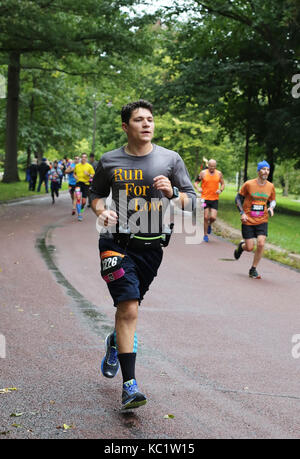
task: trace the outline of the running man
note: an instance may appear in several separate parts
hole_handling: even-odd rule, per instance
[[[80,187],[81,192],[82,196],[81,206],[77,206],[78,208],[78,220],[81,221],[82,219],[82,213],[84,209],[89,192],[90,183],[90,179],[94,177],[95,172],[93,167],[87,161],[87,154],[83,153],[81,156],[81,162],[75,165],[74,171],[74,175],[77,181],[75,187]]]
[[[104,154],[99,161],[91,189],[92,207],[103,227],[99,241],[102,276],[106,282],[116,308],[114,331],[107,336],[105,342],[106,352],[101,364],[102,374],[108,378],[113,378],[121,367],[123,381],[122,402],[122,409],[136,408],[146,403],[146,396],[139,391],[136,380],[135,369],[137,346],[136,329],[139,305],[157,273],[163,254],[162,245],[167,246],[167,235],[162,222],[163,216],[163,207],[168,207],[171,200],[185,210],[192,210],[196,199],[196,195],[184,164],[179,154],[152,143],[154,132],[154,122],[152,105],[148,101],[140,100],[124,106],[121,111],[122,127],[127,136],[127,145]],[[111,191],[116,211],[107,208],[105,202]],[[137,221],[140,223],[141,232],[136,231]],[[155,229],[147,225],[149,221],[154,223]],[[126,229],[122,235],[122,224]],[[109,231],[104,228],[116,228]],[[140,218],[135,219],[137,212]],[[123,194],[125,201],[119,196]]]
[[[252,266],[249,271],[249,277],[256,279],[262,278],[258,273],[256,268],[262,257],[266,239],[268,232],[268,212],[272,217],[274,214],[274,209],[276,205],[275,196],[275,188],[273,184],[267,180],[270,171],[270,167],[266,160],[258,163],[257,169],[258,178],[246,181],[241,188],[235,199],[236,204],[241,215],[242,229],[243,240],[239,244],[237,248],[234,252],[234,257],[238,260],[244,250],[250,252],[254,250],[254,243],[253,238],[257,238],[257,246],[254,255]]]
[[[68,177],[69,191],[72,202],[72,215],[75,215],[76,211],[76,201],[74,193],[75,193],[76,179],[74,175],[75,166],[79,163],[80,159],[79,156],[75,156],[73,161],[70,163],[66,169],[65,173],[68,174]]]
[[[58,199],[59,195],[59,190],[61,181],[61,177],[63,176],[61,169],[58,164],[58,161],[55,160],[53,163],[53,168],[49,171],[48,176],[50,180],[51,195],[52,199],[52,204],[56,203],[55,202],[55,194]]]
[[[194,184],[199,193],[201,193],[201,198],[204,199],[204,235],[203,239],[205,242],[209,242],[208,234],[212,233],[211,232],[211,227],[212,223],[216,221],[217,216],[219,195],[225,189],[225,184],[222,173],[218,170],[216,168],[217,163],[213,158],[208,161],[207,169],[202,170]],[[199,183],[202,183],[200,188]]]

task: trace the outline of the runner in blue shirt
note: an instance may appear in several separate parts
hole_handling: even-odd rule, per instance
[[[75,167],[80,161],[80,160],[79,156],[75,156],[73,161],[69,164],[68,165],[65,172],[68,174],[68,177],[69,191],[72,202],[72,215],[75,215],[76,211],[76,203],[75,194],[76,179],[74,176],[74,171]]]

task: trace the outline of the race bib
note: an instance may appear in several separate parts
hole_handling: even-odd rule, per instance
[[[101,266],[101,275],[104,280],[108,283],[118,279],[124,276],[125,272],[121,266],[123,259],[125,255],[121,253],[109,250],[108,251],[100,252]]]
[[[265,207],[264,204],[259,204],[254,203],[251,207],[251,216],[256,217],[260,217],[264,216]]]

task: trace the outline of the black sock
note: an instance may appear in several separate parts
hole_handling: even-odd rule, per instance
[[[123,379],[123,383],[132,379],[135,379],[135,371],[136,353],[122,353],[117,355],[120,363]]]

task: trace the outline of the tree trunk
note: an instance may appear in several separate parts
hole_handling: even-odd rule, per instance
[[[30,118],[29,116],[30,122],[30,136],[31,138],[32,130],[33,119],[34,111],[34,97],[32,93],[30,104],[29,106],[30,110]],[[28,144],[27,149],[27,168],[30,166],[31,162],[31,153],[32,147],[31,149],[31,144]],[[33,90],[35,87],[35,80],[33,77]]]
[[[195,165],[193,173],[193,177],[196,180],[199,174],[200,162],[200,153],[199,148],[197,148],[195,156]]]
[[[289,193],[289,175],[287,171],[284,175],[284,181],[283,196],[287,197]]]
[[[248,169],[249,153],[250,133],[251,129],[250,128],[251,113],[252,93],[252,87],[250,86],[248,88],[247,105],[247,109],[246,130],[246,138],[245,151],[244,170],[244,174],[243,178],[244,184],[248,179]]]
[[[18,150],[17,144],[18,134],[18,119],[19,97],[20,62],[20,53],[16,52],[12,52],[9,57],[8,73],[7,94],[6,123],[6,143],[5,158],[3,182],[8,183],[19,181],[17,162]]]
[[[249,131],[249,124],[247,120],[246,135],[246,142],[245,149],[244,168],[244,173],[243,178],[244,184],[248,179],[248,168],[249,150],[249,136],[250,138]]]
[[[269,147],[267,150],[267,160],[270,165],[270,173],[268,179],[271,182],[273,182],[273,177],[275,168],[274,159],[274,152],[273,147]]]
[[[40,164],[42,161],[43,156],[43,152],[42,148],[38,146],[37,149],[36,153],[35,154],[35,158],[36,156],[38,160],[38,164]]]
[[[94,154],[95,154],[95,148],[96,132],[97,114],[97,103],[95,100],[93,110],[93,132],[92,145],[92,149],[91,153]]]

